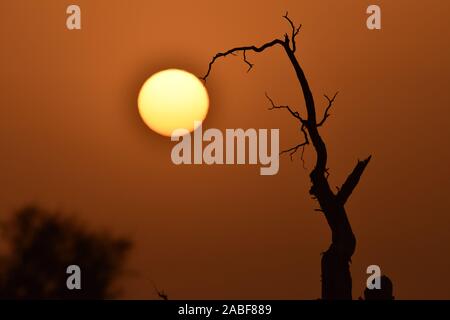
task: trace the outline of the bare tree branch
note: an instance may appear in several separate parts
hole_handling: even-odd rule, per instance
[[[267,109],[269,110],[280,109],[287,109],[293,117],[294,117],[299,120],[302,124],[302,125],[307,123],[306,122],[300,115],[297,111],[293,111],[289,106],[282,106],[276,105],[267,93],[265,93],[266,98],[268,99],[271,104],[271,107]]]
[[[253,67],[254,65],[247,60],[246,55],[246,50],[244,50],[243,53],[243,57],[244,61],[249,67],[247,71],[247,73],[250,72],[250,71]]]
[[[289,153],[291,161],[293,161],[293,155],[301,148],[302,150],[301,155],[302,165],[305,170],[306,168],[304,158],[304,154],[305,148],[308,144],[309,146],[309,140],[308,135],[305,128],[305,124],[303,124],[302,123],[301,130],[304,136],[304,142],[293,147],[289,149],[283,151],[279,154],[281,155],[285,153]]]
[[[309,144],[309,140],[308,135],[306,131],[306,127],[307,122],[302,118],[298,112],[293,110],[288,106],[287,105],[283,106],[276,105],[267,93],[265,93],[266,98],[268,99],[271,105],[271,107],[267,109],[271,110],[278,109],[287,109],[291,115],[295,118],[300,121],[301,125],[301,130],[304,136],[304,142],[293,147],[289,149],[283,151],[279,154],[281,155],[285,153],[289,153],[290,154],[291,162],[293,159],[293,155],[297,152],[299,148],[302,148],[301,158],[304,170],[305,169],[306,169],[303,157],[304,156],[305,146]]]
[[[307,168],[305,164],[304,157],[305,150],[305,146],[303,146],[302,149],[301,157],[300,158],[302,162],[302,166],[304,170],[307,170]]]
[[[293,159],[293,155],[298,151],[299,148],[305,149],[304,148],[308,143],[309,142],[304,142],[302,143],[297,145],[289,149],[285,150],[280,153],[280,155],[287,153],[289,153],[292,162]]]
[[[217,53],[213,58],[209,64],[207,72],[204,76],[200,78],[205,81],[206,81],[211,71],[213,65],[216,60],[222,57],[225,57],[229,55],[233,55],[237,52],[239,52],[243,51],[244,53],[244,61],[248,66],[249,64],[249,68],[248,72],[254,66],[246,60],[246,51],[251,51],[259,53],[267,49],[276,45],[279,45],[284,46],[285,44],[286,43],[279,39],[275,39],[275,40],[266,43],[259,47],[253,46],[249,46],[237,47],[224,52]]]
[[[330,116],[329,111],[333,105],[334,102],[339,92],[336,92],[332,98],[330,98],[326,95],[323,96],[328,100],[328,105],[326,109],[325,110],[324,115],[322,119],[318,124],[317,122],[317,127],[319,127],[323,125],[328,117]]]
[[[309,140],[308,135],[306,129],[305,131],[306,125],[304,124],[302,124],[301,129],[302,133],[303,133],[306,144],[309,144]]]
[[[372,156],[369,156],[366,160],[359,161],[342,186],[339,190],[336,196],[337,200],[341,205],[345,204],[348,199],[359,182],[360,179]]]
[[[295,27],[295,25],[292,20],[288,17],[288,12],[286,12],[286,13],[283,17],[288,21],[292,29],[291,42],[292,40],[292,52],[295,52],[296,50],[296,44],[295,39],[299,32],[302,26],[300,23],[299,27]],[[286,37],[287,39],[287,36]]]
[[[288,21],[292,29],[292,33],[291,38],[286,34],[284,40],[276,39],[266,43],[259,47],[254,46],[246,46],[234,48],[224,52],[217,53],[213,58],[209,64],[208,69],[205,75],[199,79],[206,81],[211,71],[212,67],[216,60],[222,57],[225,57],[229,55],[233,55],[237,52],[243,51],[243,59],[245,63],[249,66],[248,72],[252,69],[254,65],[248,61],[246,55],[246,51],[251,51],[259,53],[263,51],[268,48],[278,45],[285,47],[285,49],[290,49],[294,53],[296,50],[296,44],[295,39],[299,32],[302,26],[301,23],[297,28],[292,20],[288,16],[288,12],[283,16],[287,21]],[[289,41],[293,42],[292,43],[292,49],[289,48]]]

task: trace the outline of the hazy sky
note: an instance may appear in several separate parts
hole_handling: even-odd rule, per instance
[[[174,143],[150,131],[139,118],[136,101],[141,84],[153,73],[173,66],[202,76],[215,52],[246,44],[261,44],[291,31],[281,16],[288,10],[293,20],[304,25],[299,36],[297,56],[310,81],[320,115],[327,102],[322,95],[341,91],[330,117],[322,132],[328,146],[331,185],[340,185],[358,160],[372,154],[373,158],[346,208],[358,241],[352,265],[354,298],[363,293],[367,265],[376,264],[393,279],[395,295],[400,298],[450,298],[450,196],[450,151],[448,143],[450,135],[450,45],[448,39],[450,2],[445,0],[421,1],[372,1],[356,0],[334,1],[152,1],[136,0],[16,1],[0,3],[0,106],[0,212],[3,217],[28,202],[77,215],[95,228],[103,228],[131,237],[136,245],[129,261],[129,274],[122,279],[125,298],[154,298],[152,280],[174,299],[220,298],[313,299],[320,297],[320,253],[327,249],[331,238],[324,216],[312,210],[318,206],[309,196],[309,171],[314,161],[312,148],[306,149],[306,171],[298,158],[291,162],[288,156],[282,158],[278,176],[259,176],[259,166],[174,166],[169,156]],[[290,147],[303,139],[294,120],[283,111],[267,111],[266,90],[277,103],[289,104],[304,115],[304,102],[288,59],[279,48],[257,55],[248,53],[248,59],[256,64],[250,74],[240,57],[229,57],[217,63],[207,83],[211,104],[204,128],[280,128],[281,148]],[[82,31],[68,31],[65,26],[67,5],[77,3],[82,9]],[[378,3],[382,10],[382,31],[369,31],[366,27],[366,7]]]

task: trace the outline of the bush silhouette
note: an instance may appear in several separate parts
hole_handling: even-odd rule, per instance
[[[0,298],[5,299],[105,299],[117,297],[118,291],[113,289],[114,281],[122,273],[125,259],[128,252],[131,247],[131,242],[123,238],[116,238],[107,233],[99,233],[86,230],[84,226],[73,218],[65,217],[58,213],[52,213],[36,207],[30,206],[17,211],[10,220],[1,223],[1,236],[3,252],[0,262]],[[66,272],[68,265],[78,265],[81,269],[81,290],[69,290],[66,285],[66,281],[69,276]]]

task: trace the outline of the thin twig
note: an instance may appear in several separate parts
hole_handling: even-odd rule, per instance
[[[330,115],[329,111],[333,105],[334,102],[339,92],[336,92],[332,98],[330,98],[326,95],[323,96],[327,99],[328,103],[328,105],[325,110],[324,115],[322,119],[318,124],[317,122],[317,127],[318,127],[322,126],[325,122],[326,120]]]

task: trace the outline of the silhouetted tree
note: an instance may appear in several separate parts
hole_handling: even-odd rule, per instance
[[[12,218],[1,225],[2,245],[6,251],[2,256],[0,268],[0,298],[5,299],[106,299],[115,297],[117,292],[113,290],[113,282],[122,272],[126,255],[132,245],[127,239],[115,238],[106,233],[97,233],[88,231],[80,224],[72,218],[62,216],[56,213],[51,213],[36,207],[26,207],[15,213]],[[67,278],[66,269],[69,265],[78,265],[81,269],[81,290],[69,290],[66,285]]]
[[[324,125],[330,114],[329,112],[335,100],[337,93],[332,97],[325,96],[328,104],[321,118],[316,115],[315,101],[304,72],[296,57],[296,38],[300,31],[301,25],[297,28],[287,14],[284,17],[289,24],[292,30],[291,34],[285,34],[283,40],[275,39],[258,47],[253,45],[237,47],[215,55],[210,63],[206,74],[201,78],[206,81],[216,60],[220,58],[241,53],[244,61],[248,66],[248,72],[254,65],[247,60],[246,52],[253,52],[260,53],[272,47],[281,47],[286,54],[296,74],[304,98],[306,109],[306,117],[288,106],[277,105],[266,95],[271,105],[269,109],[286,109],[297,122],[304,138],[303,142],[281,153],[289,153],[292,157],[298,150],[302,150],[302,160],[305,146],[312,144],[316,154],[315,166],[310,173],[311,187],[309,192],[313,198],[317,200],[320,206],[318,210],[322,212],[331,230],[332,236],[332,242],[327,251],[323,253],[321,264],[322,280],[322,299],[352,299],[352,283],[349,265],[356,246],[356,240],[346,213],[345,204],[356,187],[371,157],[357,163],[355,167],[337,192],[333,192],[328,182],[327,149],[324,141],[320,134],[319,129]]]

